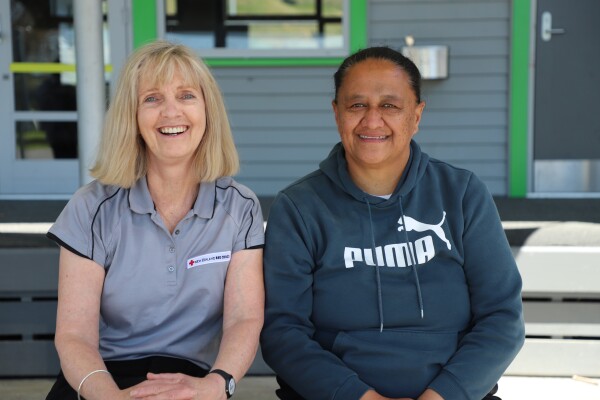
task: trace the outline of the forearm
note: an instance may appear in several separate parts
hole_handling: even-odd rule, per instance
[[[74,335],[65,334],[57,335],[56,342],[56,347],[60,358],[61,368],[66,379],[73,389],[77,391],[83,379],[90,373],[97,370],[107,370],[106,366],[98,351],[98,347]],[[88,400],[104,399],[108,398],[115,399],[125,398],[112,378],[109,374],[102,372],[97,372],[87,377],[80,389],[80,394]]]
[[[251,318],[245,318],[238,321],[225,328],[223,334],[219,352],[213,368],[224,370],[233,375],[237,382],[244,376],[255,358],[257,352],[260,332],[263,325],[263,320],[262,315]]]

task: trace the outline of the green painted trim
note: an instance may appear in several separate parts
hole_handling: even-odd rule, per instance
[[[349,23],[350,31],[349,35],[350,45],[350,53],[354,53],[359,50],[366,48],[368,40],[367,29],[367,0],[350,0],[350,25]]]
[[[512,32],[510,78],[510,107],[509,130],[509,196],[517,198],[526,197],[528,190],[528,159],[529,75],[530,39],[531,9],[531,0],[512,0]]]
[[[133,44],[134,48],[138,48],[140,46],[157,38],[157,17],[156,2],[153,0],[132,0],[132,13],[133,35]]]
[[[333,57],[325,58],[291,58],[203,58],[206,64],[212,67],[287,67],[310,66],[338,66],[344,58],[337,58]]]
[[[75,64],[47,63],[36,63],[16,62],[10,64],[9,69],[11,73],[55,73],[72,72],[76,72],[76,68]],[[112,72],[112,65],[105,65],[105,72]]]

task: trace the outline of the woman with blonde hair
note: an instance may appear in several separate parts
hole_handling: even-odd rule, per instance
[[[77,191],[47,234],[60,245],[59,294],[55,342],[62,369],[47,399],[187,399],[224,399],[233,396],[235,383],[243,377],[254,358],[263,321],[264,294],[262,276],[263,219],[259,203],[254,193],[230,177],[237,172],[239,163],[224,105],[217,83],[204,63],[186,47],[158,40],[142,47],[130,57],[121,74],[114,98],[108,110],[97,160],[90,172],[95,180]]]

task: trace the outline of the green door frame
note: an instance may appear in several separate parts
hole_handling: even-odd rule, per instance
[[[529,176],[528,168],[529,148],[529,108],[530,96],[529,73],[531,18],[531,0],[512,0],[512,14],[510,76],[509,127],[509,189],[508,193],[510,197],[523,198],[527,196]]]

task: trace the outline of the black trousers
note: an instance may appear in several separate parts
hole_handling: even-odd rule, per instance
[[[135,385],[145,380],[147,372],[158,373],[181,373],[196,377],[204,377],[209,371],[189,361],[170,357],[155,356],[136,360],[118,361],[105,361],[107,369],[111,374],[117,385],[121,390]],[[76,390],[72,388],[66,380],[61,370],[57,378],[45,400],[77,400],[77,394]]]
[[[279,399],[284,400],[306,400],[297,393],[284,381],[277,375],[277,382],[280,386],[280,388],[276,390],[276,394]],[[500,398],[494,395],[498,389],[497,383],[492,389],[482,400],[501,400]]]

